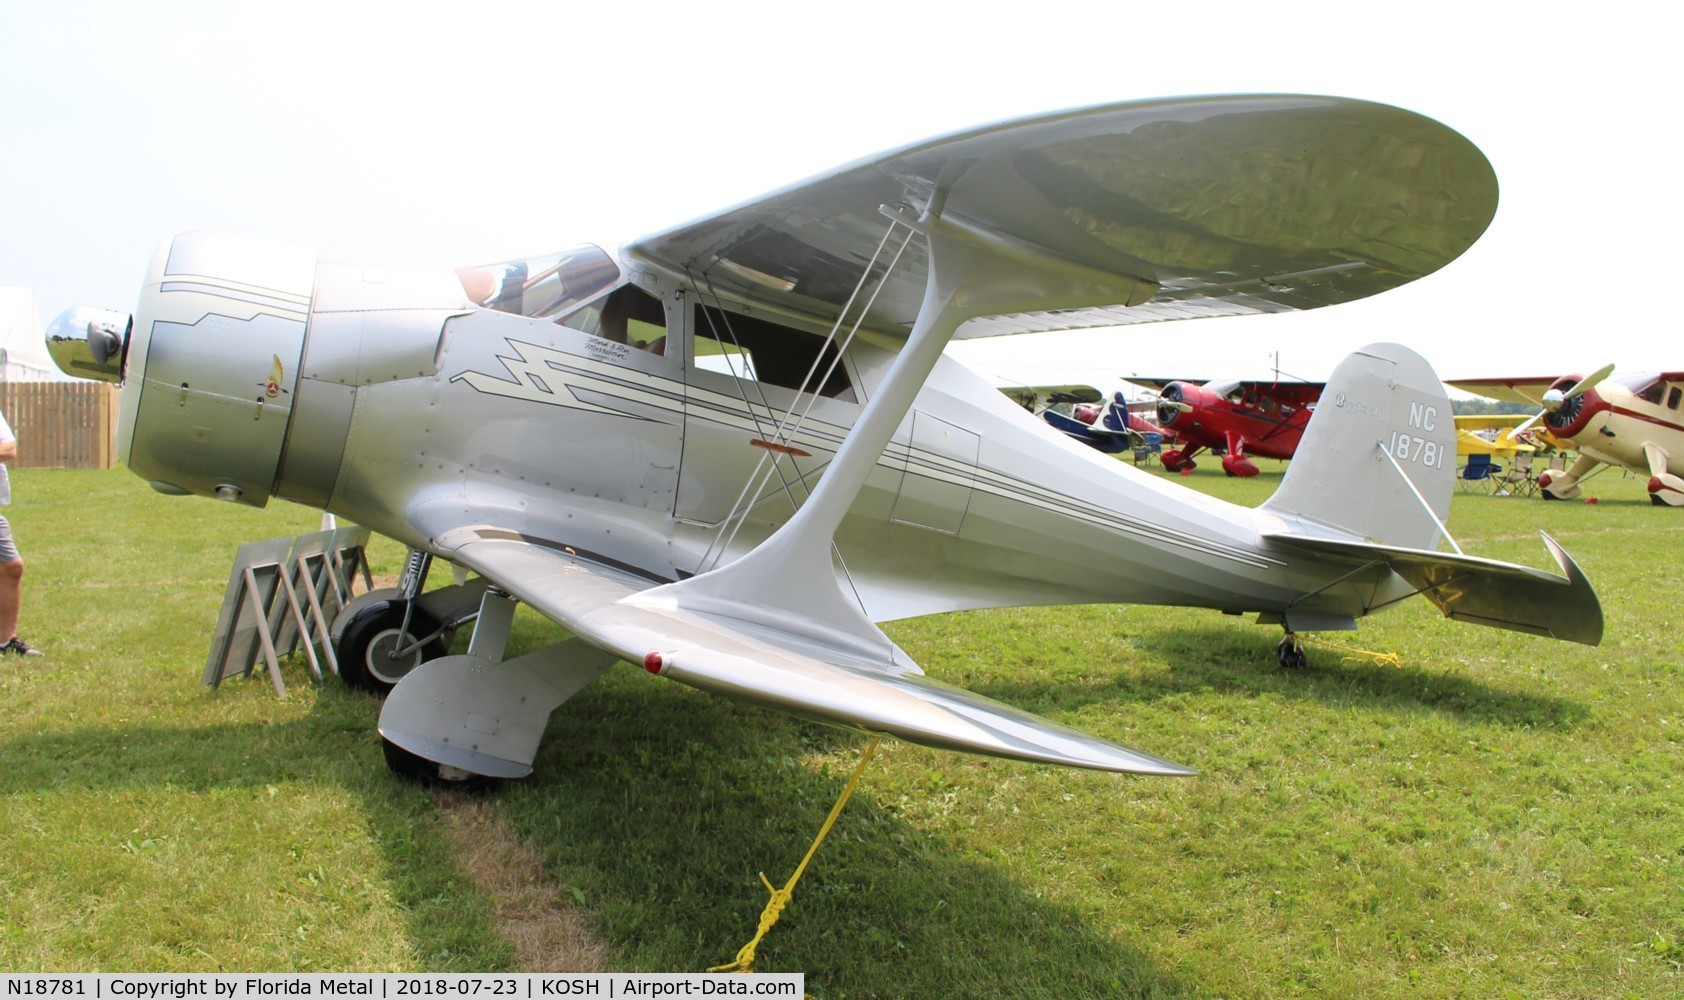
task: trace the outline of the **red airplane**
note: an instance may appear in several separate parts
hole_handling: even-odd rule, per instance
[[[1247,454],[1280,459],[1291,459],[1325,383],[1282,380],[1235,380],[1198,384],[1187,381],[1128,377],[1129,381],[1158,391],[1157,421],[1166,432],[1178,435],[1184,447],[1164,451],[1160,458],[1166,470],[1189,473],[1196,466],[1192,458],[1200,449],[1225,450],[1221,465],[1230,476],[1251,477],[1259,471]]]

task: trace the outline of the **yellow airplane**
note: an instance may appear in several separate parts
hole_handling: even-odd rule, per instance
[[[1458,415],[1454,418],[1458,433],[1458,458],[1465,458],[1472,454],[1487,454],[1501,456],[1510,456],[1522,452],[1530,453],[1537,450],[1530,433],[1522,437],[1516,430],[1531,417],[1525,414],[1505,414],[1477,415]],[[1498,432],[1488,435],[1479,432]]]

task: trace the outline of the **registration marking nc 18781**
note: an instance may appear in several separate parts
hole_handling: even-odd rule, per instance
[[[1411,433],[1407,430],[1393,430],[1387,450],[1394,458],[1432,468],[1442,468],[1447,447],[1437,439]],[[1438,417],[1436,406],[1411,401],[1407,426],[1430,434],[1435,431]]]

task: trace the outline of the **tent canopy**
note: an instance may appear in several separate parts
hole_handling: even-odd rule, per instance
[[[25,287],[0,287],[0,381],[62,381],[66,378],[52,361],[46,349],[33,290]]]

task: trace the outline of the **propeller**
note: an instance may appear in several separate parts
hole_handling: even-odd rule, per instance
[[[1172,423],[1176,414],[1190,412],[1195,408],[1181,397],[1181,387],[1179,383],[1172,382],[1157,393],[1155,407],[1160,425],[1167,425]]]
[[[1583,404],[1580,397],[1611,374],[1614,369],[1614,364],[1608,364],[1580,380],[1564,392],[1553,388],[1545,392],[1540,401],[1543,409],[1514,430],[1513,434],[1517,436],[1527,430],[1540,419],[1565,412],[1567,420],[1554,423],[1563,427],[1571,421]]]

